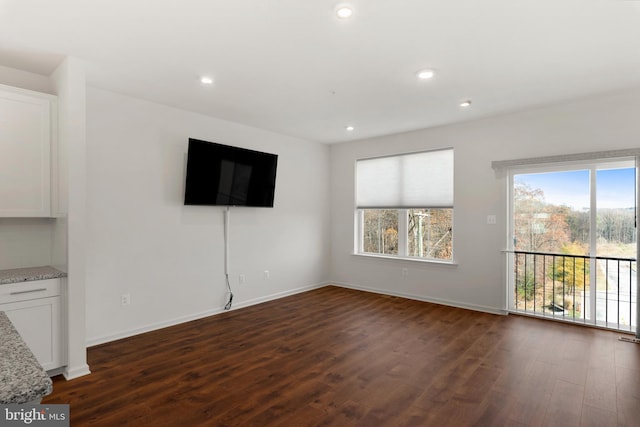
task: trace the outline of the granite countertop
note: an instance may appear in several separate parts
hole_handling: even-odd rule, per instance
[[[50,266],[41,266],[39,267],[18,268],[14,269],[0,270],[0,285],[7,284],[38,280],[43,280],[64,277],[68,274]]]
[[[32,402],[36,403],[43,397],[51,393],[53,388],[52,381],[37,360],[18,333],[4,312],[0,311],[0,404],[19,404]]]

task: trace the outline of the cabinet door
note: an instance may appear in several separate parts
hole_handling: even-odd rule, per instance
[[[50,161],[51,155],[52,97],[44,94],[36,96],[27,91],[10,91],[0,86],[0,217],[50,217],[51,205],[51,172]]]
[[[61,329],[60,296],[4,304],[0,304],[0,310],[4,311],[20,335],[45,370],[49,370],[61,367],[63,363],[61,344]]]

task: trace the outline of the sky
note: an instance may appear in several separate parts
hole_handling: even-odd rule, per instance
[[[543,190],[546,202],[556,205],[565,205],[577,210],[588,209],[590,204],[589,187],[589,170],[571,171],[514,175],[515,183],[525,183],[533,189],[539,189]],[[626,168],[622,169],[601,169],[596,172],[596,195],[598,208],[633,208],[635,204],[635,168]]]

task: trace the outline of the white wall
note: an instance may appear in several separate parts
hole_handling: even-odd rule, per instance
[[[638,147],[640,143],[640,108],[637,103],[639,90],[590,98],[555,106],[459,124],[331,146],[332,238],[332,278],[334,282],[354,287],[490,311],[502,311],[505,307],[504,256],[500,251],[506,247],[506,178],[496,178],[490,161]],[[454,251],[456,266],[371,258],[352,255],[354,243],[354,166],[356,159],[361,158],[453,146],[455,155],[454,190]],[[497,225],[487,225],[487,215],[497,215]],[[408,268],[408,277],[402,277],[402,268]]]
[[[7,269],[48,265],[51,263],[53,235],[52,236],[55,220],[47,218],[0,218],[0,269]]]
[[[90,87],[87,93],[87,242],[86,259],[87,281],[87,336],[90,344],[101,342],[220,311],[225,304],[226,288],[224,280],[223,208],[183,206],[184,170],[189,137],[279,154],[274,209],[232,208],[230,223],[230,268],[235,308],[327,282],[330,244],[329,213],[329,147],[260,130],[136,99]],[[132,305],[121,307],[120,295],[130,293]],[[238,285],[238,274],[246,275],[246,284]],[[264,270],[270,270],[270,280],[264,280]]]

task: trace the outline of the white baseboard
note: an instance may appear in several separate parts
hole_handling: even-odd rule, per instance
[[[351,284],[338,282],[331,282],[330,285],[368,292],[398,297],[443,305],[459,308],[499,315],[507,315],[509,311],[502,309],[459,302],[415,295],[399,292],[395,292]]]
[[[83,376],[90,374],[91,372],[88,365],[84,363],[84,365],[76,367],[67,367],[61,372],[67,381]]]
[[[507,315],[509,311],[490,307],[470,304],[397,292],[338,282],[323,282],[321,283],[305,286],[244,301],[239,301],[234,304],[232,310],[236,310],[269,301],[289,296],[330,285],[357,290],[392,296],[449,306],[500,315]],[[86,345],[90,347],[160,329],[219,314],[225,312],[222,306],[201,312],[147,325],[142,327],[124,331],[106,336],[96,337],[88,339]],[[75,369],[73,378],[89,373],[87,365],[85,373],[80,373],[75,376]]]
[[[219,314],[225,312],[224,307],[220,306],[212,309],[175,318],[164,321],[146,325],[142,327],[119,332],[114,334],[86,339],[86,346],[89,347],[137,335],[203,318]],[[232,310],[243,308],[269,301],[300,293],[330,285],[329,281],[301,287],[245,301],[239,301],[234,303]]]
[[[330,282],[322,282],[322,283],[306,286],[273,294],[264,297],[256,298],[251,300],[239,302],[234,308],[237,309],[246,307],[277,299],[293,295],[315,289],[321,288],[327,286],[331,284]]]

